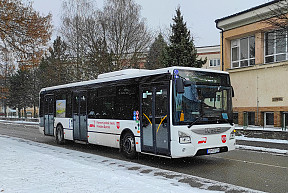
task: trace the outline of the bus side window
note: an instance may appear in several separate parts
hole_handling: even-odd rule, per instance
[[[138,97],[139,93],[137,85],[131,85],[129,86],[121,86],[117,87],[117,92],[116,90],[117,95],[116,96],[115,105],[117,108],[115,109],[117,117],[117,119],[128,120],[132,120],[133,118],[133,112],[139,109],[139,104]]]
[[[71,92],[68,92],[67,90],[66,94],[67,98],[66,107],[66,118],[68,118],[72,117],[72,99]]]
[[[90,91],[89,90],[88,97],[88,108],[87,106],[88,112],[88,118],[100,118],[96,116],[99,115],[97,105],[98,107],[97,96],[97,91],[98,90],[94,89]]]

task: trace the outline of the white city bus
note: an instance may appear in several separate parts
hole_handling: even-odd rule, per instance
[[[153,70],[130,69],[102,74],[95,80],[81,82],[44,88],[40,91],[40,132],[46,135],[55,136],[57,143],[63,144],[68,140],[118,148],[126,157],[131,158],[135,157],[137,152],[174,158],[187,157],[225,152],[235,149],[235,132],[232,120],[232,100],[233,90],[230,83],[229,73],[225,72],[186,67],[170,67],[161,69]]]

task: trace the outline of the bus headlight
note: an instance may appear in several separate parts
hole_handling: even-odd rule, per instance
[[[187,143],[191,143],[191,137],[187,134],[183,132],[179,131],[178,130],[179,142],[179,143],[183,144]]]
[[[235,135],[236,131],[235,128],[230,134],[230,139],[229,137],[230,140],[235,139]]]

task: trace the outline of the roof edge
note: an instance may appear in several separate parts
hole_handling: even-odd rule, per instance
[[[233,14],[222,18],[216,19],[215,22],[216,24],[220,22],[221,21],[237,16],[250,12],[254,11],[261,8],[275,4],[283,0],[273,0],[275,1],[270,1],[270,2],[259,5],[255,7],[253,7],[249,9]]]

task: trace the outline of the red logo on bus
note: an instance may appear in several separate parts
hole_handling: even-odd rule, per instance
[[[120,129],[120,122],[116,122],[116,125],[117,129]]]
[[[222,135],[221,137],[222,143],[226,143],[227,138],[226,135]]]
[[[89,127],[95,127],[95,120],[93,125],[93,123],[90,123]]]
[[[202,137],[201,140],[198,141],[198,144],[206,143],[207,141],[207,137]]]

